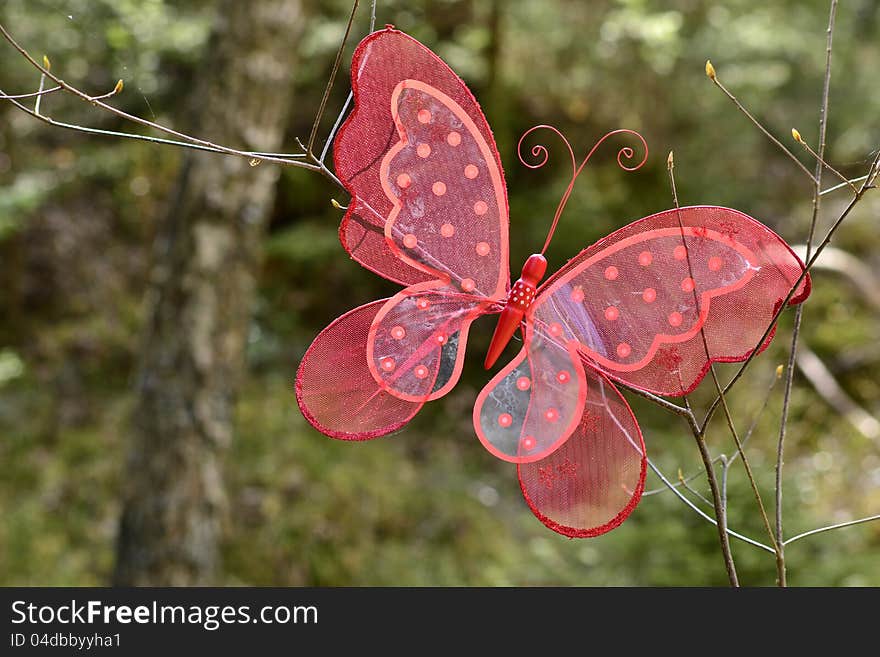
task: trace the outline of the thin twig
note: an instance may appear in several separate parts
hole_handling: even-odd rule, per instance
[[[335,79],[337,73],[340,66],[344,51],[353,23],[356,12],[359,5],[359,0],[354,0],[345,31],[332,68],[331,73],[312,126],[306,146],[306,152],[311,157],[315,157],[313,153],[313,147],[326,107]]]
[[[651,469],[666,486],[672,491],[675,496],[702,518],[717,527],[719,522],[707,514],[679,491],[653,462],[651,459],[647,459],[648,464]],[[772,548],[754,539],[727,528],[725,534],[768,552],[774,555],[775,551]]]
[[[795,313],[788,364],[785,374],[783,400],[777,446],[775,472],[775,539],[777,547],[777,584],[781,587],[787,586],[786,568],[784,550],[783,519],[783,481],[784,449],[799,337],[803,314],[803,305],[799,305]],[[833,32],[837,7],[837,0],[831,0],[830,5],[826,42],[826,55],[824,79],[819,121],[819,142],[813,188],[812,212],[806,244],[806,255],[808,260],[811,255],[821,200],[821,186],[823,170],[823,161],[826,144],[827,118],[829,102],[833,38]],[[858,199],[858,189],[853,197]]]
[[[761,124],[719,80],[714,68],[711,63],[707,61],[706,68],[706,73],[709,78],[736,106],[751,122],[783,152],[815,183],[815,179],[813,175],[800,161],[796,156],[777,139]]]
[[[847,179],[846,182],[836,185],[821,192],[819,196],[824,196],[845,187],[852,187],[856,183],[866,180],[870,176],[866,175],[851,179]]]
[[[727,531],[726,510],[722,504],[712,460],[705,443],[703,435],[697,430],[693,432],[706,473],[712,497],[712,502],[715,512],[722,554],[731,586],[739,587],[734,559],[730,547]],[[677,211],[680,209],[674,177],[674,158],[671,150],[667,159],[667,168],[671,186],[674,203]],[[684,242],[684,229],[679,213],[678,217],[681,228],[682,242]],[[684,400],[685,407],[690,411],[690,405],[685,395]],[[709,358],[708,346],[706,346],[706,354],[711,366],[711,358]],[[705,335],[701,329],[704,345],[706,345]],[[690,262],[688,257],[688,266],[690,269]],[[693,280],[692,271],[690,275]],[[720,395],[720,385],[718,389]]]
[[[326,139],[320,155],[318,159],[322,163],[326,162],[326,157],[338,130],[341,125],[349,107],[353,100],[353,92],[350,91]],[[375,30],[376,14],[376,8],[377,0],[372,0],[370,16],[369,33],[371,33]]]
[[[343,185],[327,167],[320,163],[313,163],[287,157],[280,157],[276,154],[258,155],[249,151],[245,151],[224,146],[177,131],[173,129],[128,113],[104,102],[99,97],[91,96],[61,79],[49,69],[38,63],[15,39],[0,22],[0,35],[42,75],[51,80],[65,91],[114,115],[126,120],[175,137],[181,141],[169,140],[160,143],[226,154],[246,158],[252,161],[256,156],[261,161],[287,165],[317,171],[343,189]],[[19,108],[34,117],[56,126],[93,134],[100,134],[97,130],[55,121],[36,111],[30,110],[14,100],[9,100]],[[105,133],[132,139],[156,142],[157,139],[125,133]]]
[[[815,529],[799,534],[784,541],[786,546],[789,544],[809,536],[837,529],[865,523],[877,520],[880,520],[880,515],[874,515],[854,520]]]
[[[0,93],[0,100],[19,100],[48,95],[63,89],[59,86],[56,86],[49,89],[38,89],[37,91],[23,94],[7,95]]]
[[[685,478],[680,468],[678,471],[678,476],[679,484],[686,490],[709,506],[713,506],[712,502],[702,494],[690,486],[687,480]],[[723,499],[723,492],[722,494],[722,501]]]
[[[760,419],[768,407],[772,392],[776,384],[781,377],[781,373],[778,375],[774,375],[773,379],[763,398],[762,405],[753,418],[748,430],[742,439],[742,444],[744,448],[754,433]],[[643,497],[650,496],[665,492],[668,489],[664,487],[643,491]],[[690,482],[703,474],[703,469],[692,473],[684,477],[686,482]],[[738,448],[731,457],[726,459],[726,467],[729,468],[740,453]],[[725,458],[725,455],[721,454],[713,458],[713,465]],[[698,432],[699,428],[693,429]],[[782,366],[780,364],[779,369],[781,370]],[[678,486],[681,484],[672,484]]]
[[[792,134],[796,141],[811,155],[817,160],[817,162],[836,175],[841,181],[842,179],[844,185],[848,185],[853,192],[856,193],[857,189],[854,184],[847,179],[843,174],[823,159],[821,155],[813,150],[796,129],[792,129]]]

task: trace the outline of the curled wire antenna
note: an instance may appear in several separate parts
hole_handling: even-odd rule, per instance
[[[549,152],[546,146],[539,143],[531,147],[530,151],[531,155],[536,161],[530,163],[526,161],[522,151],[523,141],[534,132],[541,129],[549,130],[559,137],[564,144],[569,154],[572,170],[572,175],[569,183],[559,203],[541,253],[544,254],[549,245],[567,201],[570,196],[577,178],[596,150],[610,137],[620,134],[626,134],[634,136],[640,141],[644,154],[641,160],[632,166],[627,164],[635,158],[635,150],[629,146],[624,146],[618,151],[616,159],[619,166],[626,171],[636,171],[644,165],[648,157],[648,147],[646,141],[640,133],[627,129],[619,129],[608,132],[598,139],[578,166],[572,147],[568,140],[557,128],[544,124],[533,127],[523,133],[519,140],[517,147],[518,158],[523,165],[531,169],[537,169],[543,167],[549,160]]]

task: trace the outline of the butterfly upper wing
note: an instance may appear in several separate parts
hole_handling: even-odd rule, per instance
[[[341,241],[353,258],[379,275],[410,286],[384,303],[361,307],[375,310],[364,331],[364,312],[354,311],[323,332],[306,354],[297,379],[298,400],[304,413],[320,431],[339,437],[374,437],[395,430],[415,414],[423,402],[443,395],[455,384],[460,373],[468,327],[476,316],[497,310],[509,287],[507,199],[500,160],[485,118],[464,83],[435,54],[405,34],[389,29],[369,35],[357,48],[351,68],[356,107],[337,137],[334,153],[337,174],[353,196],[340,230]],[[339,365],[329,372],[309,356],[334,351]]]
[[[352,62],[352,86],[356,101],[355,110],[342,126],[334,146],[335,171],[353,197],[340,229],[340,239],[350,255],[364,266],[389,279],[408,285],[448,275],[475,280],[477,291],[490,295],[509,284],[507,245],[508,208],[501,164],[492,134],[476,100],[459,77],[429,49],[407,35],[389,28],[366,37],[357,47]],[[415,248],[405,247],[404,238],[413,234],[418,242]],[[444,184],[443,194],[434,194],[436,182]],[[479,244],[479,258],[471,257]]]
[[[690,392],[705,375],[711,362],[742,362],[751,354],[779,307],[803,273],[804,266],[787,244],[767,227],[738,211],[724,208],[703,206],[666,211],[632,223],[582,252],[540,289],[529,313],[535,323],[559,334],[564,342],[576,341],[578,350],[611,377],[653,393],[676,396]],[[801,303],[810,293],[810,279],[805,276],[789,303]],[[767,347],[772,334],[759,349]]]

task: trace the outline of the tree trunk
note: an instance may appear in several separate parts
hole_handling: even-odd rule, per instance
[[[115,585],[202,585],[216,583],[219,563],[218,539],[225,503],[220,460],[231,438],[235,399],[244,368],[244,355],[260,255],[260,247],[279,174],[278,166],[264,164],[253,168],[245,159],[191,152],[185,161],[170,211],[157,239],[141,365],[136,384],[137,400],[125,474],[123,509],[119,529]],[[280,148],[291,98],[295,44],[301,25],[301,0],[221,1],[206,60],[193,89],[200,119],[195,132],[213,141],[256,151],[275,151]]]

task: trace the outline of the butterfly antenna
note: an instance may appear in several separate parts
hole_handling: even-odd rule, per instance
[[[542,144],[535,144],[530,150],[532,156],[539,159],[533,163],[528,162],[523,158],[522,148],[523,140],[532,133],[540,129],[550,130],[562,140],[569,154],[572,170],[571,178],[559,203],[542,249],[540,253],[544,254],[549,246],[563,211],[571,194],[578,176],[599,146],[611,137],[620,134],[629,134],[635,136],[641,143],[644,153],[641,161],[631,167],[626,164],[636,156],[633,147],[626,146],[620,149],[617,154],[618,165],[625,171],[635,171],[644,165],[648,157],[648,149],[646,141],[638,132],[628,129],[619,129],[606,133],[596,142],[578,166],[572,147],[569,142],[557,128],[545,124],[541,124],[531,128],[521,135],[517,148],[517,154],[520,161],[523,165],[531,169],[537,169],[542,167],[549,161],[549,150]]]

